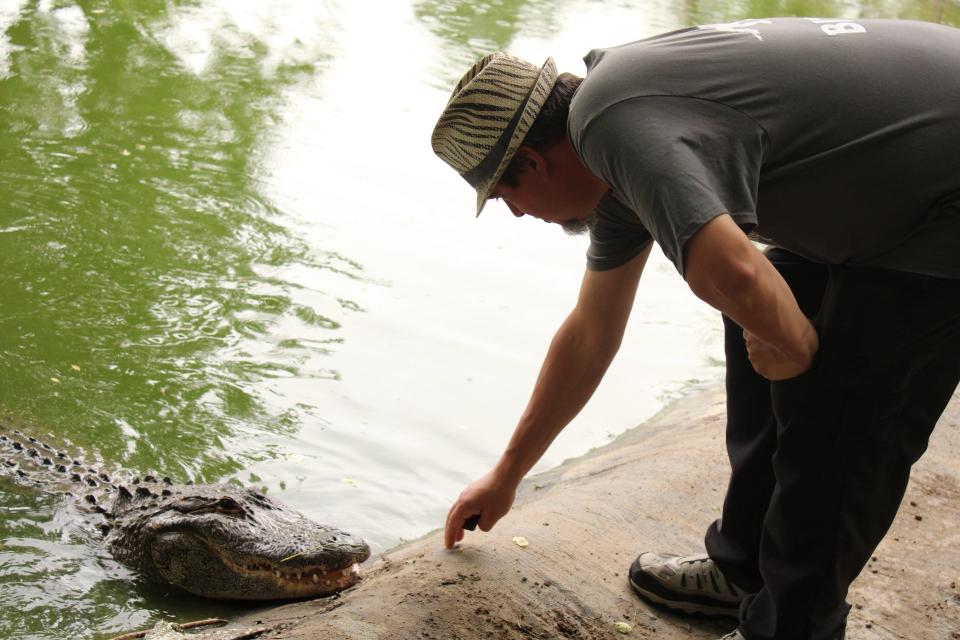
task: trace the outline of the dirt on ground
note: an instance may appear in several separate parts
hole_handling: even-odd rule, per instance
[[[723,391],[712,388],[682,399],[642,426],[629,431],[610,444],[525,481],[513,510],[489,533],[468,533],[458,550],[445,551],[439,529],[382,554],[367,566],[367,576],[359,585],[333,599],[307,601],[255,612],[233,623],[260,638],[344,640],[501,639],[555,638],[604,639],[715,640],[735,627],[735,621],[685,619],[648,606],[629,590],[626,571],[637,553],[648,550],[685,553],[702,551],[704,530],[718,516],[729,472],[723,444],[725,411]],[[929,451],[917,466],[896,522],[851,591],[849,599],[853,604],[847,632],[848,640],[960,640],[960,398],[955,396],[933,437]]]

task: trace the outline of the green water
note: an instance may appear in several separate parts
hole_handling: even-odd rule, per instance
[[[229,477],[246,466],[245,452],[223,444],[247,430],[287,431],[297,426],[299,407],[271,413],[252,384],[266,378],[307,375],[318,380],[337,378],[337,371],[302,367],[303,353],[321,354],[337,341],[342,317],[356,312],[356,304],[343,299],[333,313],[297,302],[297,284],[284,279],[282,269],[291,265],[363,278],[361,265],[292,236],[259,191],[260,150],[284,88],[319,70],[324,58],[263,68],[264,50],[254,40],[212,51],[213,62],[199,75],[184,68],[162,40],[181,7],[166,2],[117,2],[21,6],[5,31],[8,70],[0,88],[0,409],[32,432],[51,433],[107,460],[141,470],[160,469],[177,479],[213,480]],[[132,593],[127,574],[108,562],[104,576],[83,579],[98,562],[85,533],[66,532],[49,519],[56,503],[3,483],[0,537],[0,637],[83,637],[144,600],[166,601],[149,590]],[[293,326],[280,335],[274,328],[283,323]],[[182,598],[174,609],[195,607]],[[80,584],[53,584],[63,578]]]
[[[88,6],[83,59],[72,61],[62,17],[28,4],[6,33],[12,51],[9,76],[0,83],[0,203],[0,271],[4,280],[0,316],[0,406],[20,420],[50,427],[79,445],[96,448],[104,457],[142,468],[163,468],[180,477],[216,478],[237,470],[238,461],[218,450],[219,439],[252,420],[265,428],[288,429],[295,415],[267,416],[248,383],[266,376],[298,375],[297,352],[318,345],[272,339],[270,328],[285,318],[316,327],[314,342],[336,341],[339,321],[293,301],[290,283],[270,274],[291,262],[363,275],[360,266],[291,237],[258,191],[258,148],[277,107],[277,94],[298,75],[314,73],[323,60],[263,72],[255,41],[241,53],[223,48],[211,69],[199,77],[183,69],[156,37],[173,8],[163,2],[114,3]],[[270,344],[270,352],[253,358],[246,347],[249,342]]]
[[[363,435],[364,411],[357,406],[363,379],[343,383],[339,355],[351,345],[351,326],[372,323],[382,334],[394,331],[401,318],[363,319],[393,287],[390,267],[365,268],[363,243],[345,239],[364,235],[364,219],[344,216],[345,202],[308,195],[357,175],[346,163],[340,175],[329,156],[349,153],[344,146],[319,148],[297,161],[307,169],[323,154],[326,168],[297,182],[308,204],[293,212],[284,206],[271,154],[286,148],[278,132],[302,95],[323,106],[326,73],[348,50],[342,49],[343,6],[332,3],[215,3],[148,0],[0,2],[0,410],[4,421],[85,452],[93,459],[142,471],[160,470],[178,480],[260,482],[251,469],[288,459],[306,448],[324,460],[328,479],[359,475],[359,447],[375,450],[386,438]],[[107,556],[67,502],[20,487],[0,475],[0,638],[106,638],[165,619],[186,620],[235,612],[231,604],[207,603],[140,582]],[[960,25],[960,4],[946,0],[844,2],[680,0],[672,3],[621,2],[615,6],[588,2],[424,0],[403,6],[410,21],[382,26],[384,61],[404,57],[389,44],[401,31],[426,43],[428,62],[413,73],[410,82],[441,95],[476,56],[520,42],[549,40],[572,11],[636,19],[639,31],[773,15],[907,17]],[[396,464],[388,447],[369,466],[369,484],[383,483],[363,499],[341,498],[344,484],[329,493],[389,520],[386,504],[408,496],[391,485]],[[213,4],[234,18],[211,39],[194,38]],[[445,507],[434,495],[418,499],[410,488],[409,505],[432,504],[409,530],[422,533]],[[439,170],[425,147],[409,151],[412,174],[431,181]],[[271,480],[274,489],[323,471],[309,460]],[[338,116],[362,132],[372,126],[359,111]],[[270,21],[264,14],[289,12],[309,17],[310,30],[296,19]],[[390,178],[373,170],[365,179],[371,193]],[[417,246],[419,236],[413,231],[394,244]],[[378,352],[379,368],[393,367],[388,353]],[[334,409],[319,398],[339,398],[345,409]],[[411,71],[400,64],[382,70],[393,75]],[[358,133],[349,144],[377,146]],[[424,331],[445,330],[449,324],[439,320]],[[409,486],[429,482],[414,473]],[[370,22],[376,22],[376,3],[370,3]],[[380,546],[397,541],[383,535]]]

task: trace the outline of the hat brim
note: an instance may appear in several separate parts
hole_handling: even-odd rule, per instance
[[[477,195],[477,216],[479,216],[500,179],[522,143],[537,117],[551,91],[557,79],[557,70],[553,58],[549,57],[542,67],[527,99],[522,107],[523,113],[510,139],[505,152],[496,169],[487,180],[476,187]]]

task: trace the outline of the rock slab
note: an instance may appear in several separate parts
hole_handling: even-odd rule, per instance
[[[723,444],[725,411],[723,390],[707,389],[680,400],[643,425],[625,433],[610,444],[525,481],[513,510],[489,533],[469,533],[457,551],[444,551],[439,530],[382,554],[369,568],[366,580],[337,598],[297,603],[257,612],[235,622],[242,626],[257,622],[274,628],[261,638],[348,640],[399,640],[432,638],[448,640],[557,638],[602,639],[715,640],[736,626],[732,620],[688,620],[650,607],[634,596],[627,583],[627,569],[639,551],[654,550],[684,553],[702,551],[704,530],[718,516],[729,472]],[[847,633],[848,640],[960,640],[960,397],[955,396],[934,434],[929,451],[918,464],[896,522],[851,591],[852,610]]]

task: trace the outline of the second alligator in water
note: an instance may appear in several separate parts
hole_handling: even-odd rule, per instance
[[[360,577],[359,566],[371,553],[366,543],[348,533],[315,522],[256,491],[223,484],[178,484],[166,479],[112,476],[33,438],[15,431],[0,434],[0,471],[47,492],[66,493],[74,497],[82,510],[100,517],[98,525],[114,558],[148,579],[168,584],[200,596],[220,599],[263,600],[303,598],[329,595],[353,585]]]

